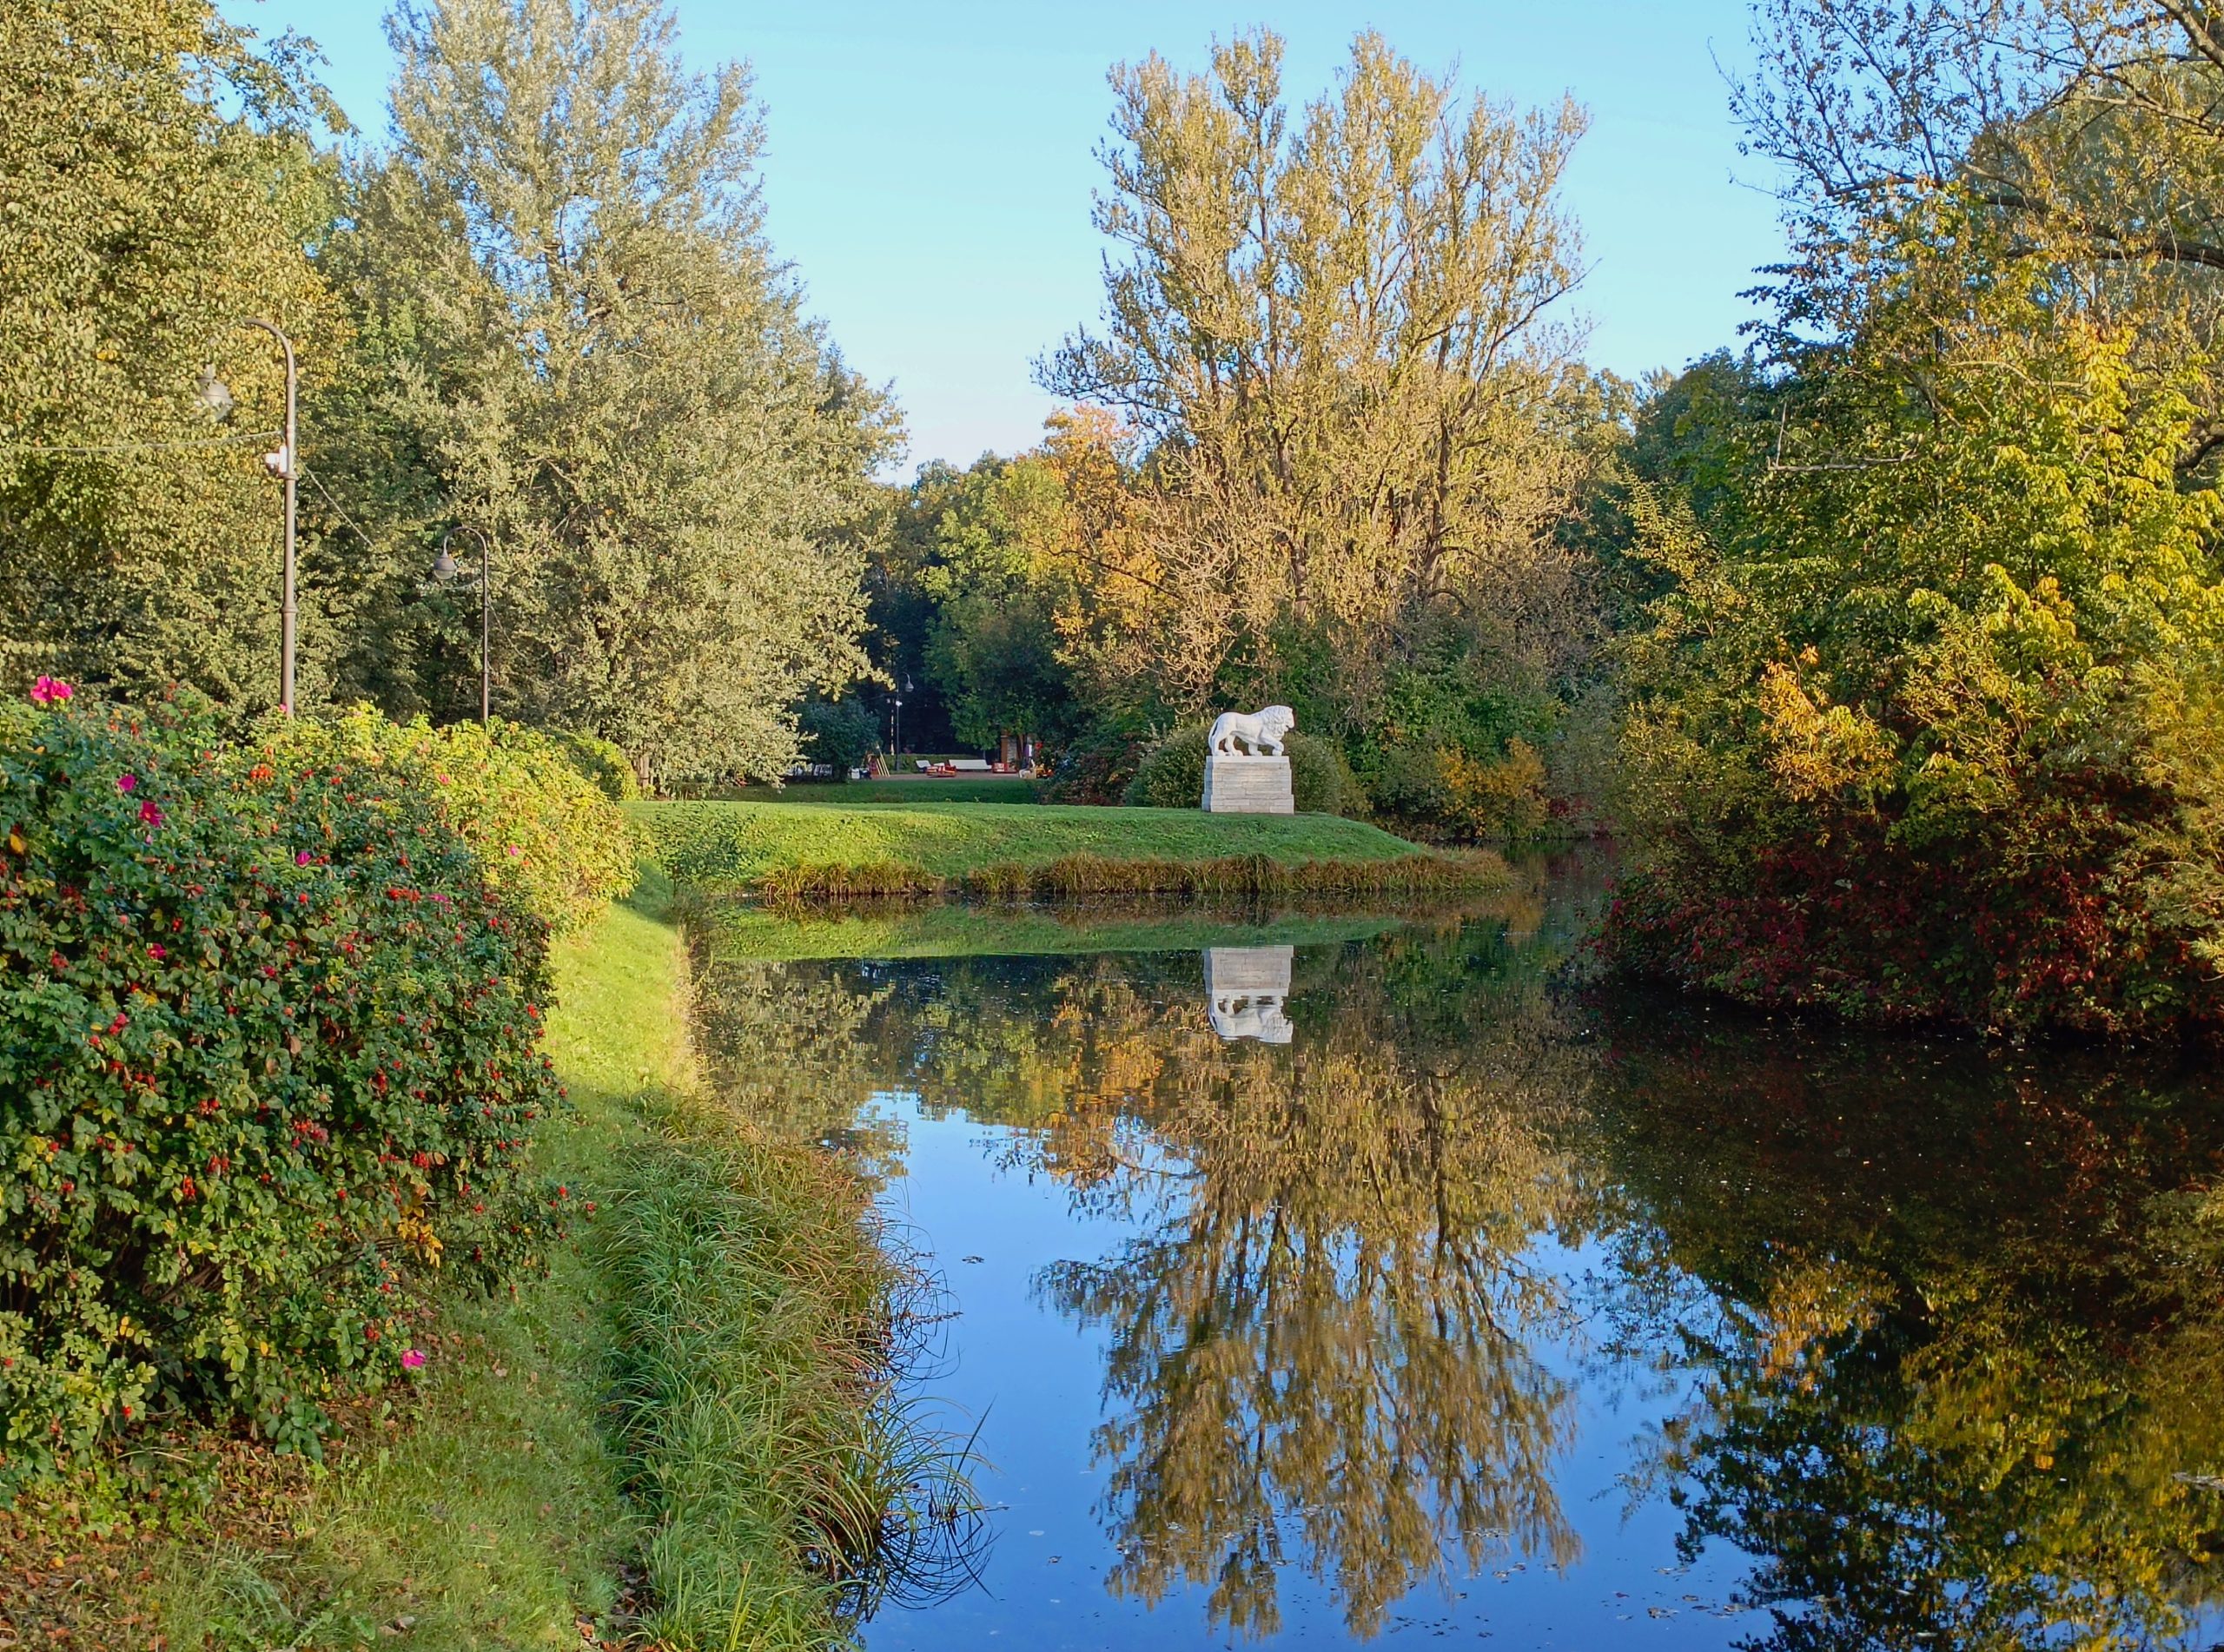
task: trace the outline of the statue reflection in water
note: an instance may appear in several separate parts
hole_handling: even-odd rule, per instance
[[[1294,948],[1279,947],[1208,949],[1203,955],[1208,1020],[1213,1031],[1224,1041],[1252,1040],[1268,1044],[1288,1044],[1294,1033],[1287,1014]]]

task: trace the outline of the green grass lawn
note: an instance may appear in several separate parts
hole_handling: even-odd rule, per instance
[[[1281,884],[1297,893],[1310,881],[1330,891],[1499,881],[1505,869],[1495,856],[1434,854],[1364,823],[1328,816],[1209,815],[1196,809],[1119,809],[923,801],[898,807],[792,803],[645,803],[628,806],[662,865],[675,876],[704,888],[778,894],[928,893],[954,889],[1015,894],[1259,889]]]

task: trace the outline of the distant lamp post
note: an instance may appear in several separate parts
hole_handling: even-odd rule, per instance
[[[901,756],[900,733],[900,723],[901,710],[904,702],[899,695],[892,699],[892,704],[894,707],[891,734],[891,756]]]
[[[481,597],[481,726],[489,724],[491,707],[491,544],[486,533],[471,525],[460,525],[446,530],[441,536],[431,574],[434,582],[444,586],[454,583],[460,572],[448,548],[449,540],[458,532],[467,532],[477,539],[482,556],[479,583]]]
[[[283,483],[283,538],[281,602],[281,709],[289,717],[295,710],[295,690],[296,577],[297,373],[295,349],[288,336],[275,324],[261,319],[248,319],[237,324],[267,332],[278,342],[283,355],[286,389],[281,444],[276,451],[262,455],[262,466],[269,475]],[[230,416],[236,404],[232,392],[211,366],[204,367],[196,386],[196,399],[220,421]]]

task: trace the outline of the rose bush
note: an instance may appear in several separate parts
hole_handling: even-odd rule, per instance
[[[0,1487],[41,1472],[154,1411],[245,1416],[280,1444],[314,1450],[328,1397],[387,1378],[407,1347],[406,1327],[437,1276],[495,1283],[535,1259],[565,1203],[526,1186],[530,1135],[562,1094],[537,1046],[548,925],[515,890],[506,891],[411,765],[366,757],[361,742],[295,730],[245,750],[225,748],[189,710],[127,712],[48,691],[36,705],[0,709]]]
[[[266,725],[261,741],[247,747],[248,760],[299,766],[333,762],[385,774],[432,798],[478,855],[496,892],[521,904],[559,933],[590,919],[633,884],[638,851],[627,822],[602,784],[583,769],[579,756],[584,737],[550,735],[500,720],[434,727],[421,717],[396,724],[365,705],[328,720],[298,719]]]

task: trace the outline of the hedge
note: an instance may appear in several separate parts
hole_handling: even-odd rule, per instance
[[[226,750],[196,716],[170,706],[140,714],[88,706],[43,680],[40,708],[0,707],[0,1488],[46,1470],[154,1411],[245,1416],[281,1445],[314,1450],[328,1397],[381,1382],[407,1364],[410,1324],[440,1275],[493,1284],[534,1259],[566,1203],[526,1186],[523,1164],[533,1127],[562,1097],[537,1047],[548,924],[491,876],[439,797],[397,763],[362,760],[347,741],[285,730],[246,750]]]

